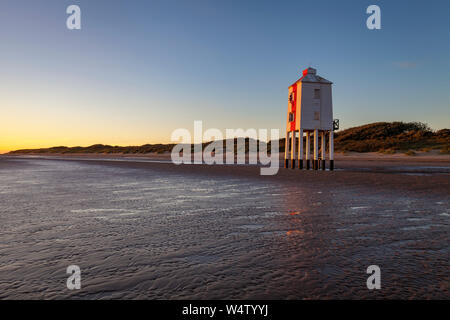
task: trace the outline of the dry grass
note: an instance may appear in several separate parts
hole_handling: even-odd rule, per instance
[[[395,154],[396,152],[397,151],[393,148],[389,148],[387,149],[382,149],[378,151],[379,153],[386,154]]]
[[[450,147],[450,129],[444,129],[434,132],[425,124],[414,122],[409,123],[397,122],[388,123],[386,122],[379,122],[357,127],[346,129],[335,134],[335,149],[357,152],[378,152],[391,154],[397,151],[420,150],[428,152],[434,149],[444,149]]]
[[[440,150],[441,155],[442,154],[450,154],[450,147],[448,146],[445,147]]]

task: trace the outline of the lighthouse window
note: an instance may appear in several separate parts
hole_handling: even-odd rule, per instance
[[[320,89],[314,89],[314,99],[320,99]]]
[[[289,122],[293,122],[294,120],[294,113],[290,112],[292,113],[289,113]]]
[[[289,101],[292,102],[294,99],[294,95],[292,92],[289,97]]]

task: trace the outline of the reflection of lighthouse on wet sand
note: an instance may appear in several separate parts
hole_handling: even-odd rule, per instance
[[[294,168],[298,162],[298,168],[303,169],[303,158],[305,153],[306,163],[306,169],[310,169],[311,163],[310,154],[311,136],[313,136],[313,157],[312,168],[316,170],[320,168],[325,171],[325,154],[326,136],[328,133],[329,149],[330,170],[334,170],[334,155],[333,130],[338,129],[338,120],[333,121],[332,94],[331,82],[317,75],[315,68],[308,68],[303,71],[302,77],[289,87],[289,99],[287,117],[285,152],[285,168],[289,167]],[[320,162],[319,159],[319,136],[320,134],[321,149]],[[304,132],[306,136],[305,151],[304,153],[303,142]]]

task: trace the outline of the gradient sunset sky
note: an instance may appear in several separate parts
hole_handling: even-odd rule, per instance
[[[183,1],[121,0],[0,0],[0,152],[17,149],[57,146],[85,146],[97,143],[116,145],[139,145],[147,143],[168,143],[173,130],[180,127],[192,130],[194,120],[203,120],[204,128],[279,128],[284,135],[288,86],[300,77],[301,70],[310,65],[318,69],[318,74],[334,82],[333,91],[334,115],[344,128],[377,121],[422,121],[437,129],[450,127],[450,1],[330,1],[261,1],[187,0]],[[382,9],[382,29],[374,31],[366,29],[366,7],[377,3]],[[72,4],[80,5],[82,12],[82,29],[73,31],[66,29],[66,7]]]

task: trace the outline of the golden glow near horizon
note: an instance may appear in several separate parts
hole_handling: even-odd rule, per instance
[[[57,146],[65,146],[69,147],[80,146],[85,147],[95,144],[116,145],[123,146],[164,143],[171,143],[171,133],[178,128],[185,128],[191,131],[195,120],[203,120],[205,128],[272,128],[281,127],[284,118],[274,122],[273,118],[279,114],[276,108],[269,111],[270,118],[265,114],[252,115],[251,108],[242,110],[242,105],[249,105],[249,101],[243,97],[235,98],[231,97],[226,101],[215,101],[211,98],[184,100],[175,94],[169,99],[170,93],[158,90],[148,83],[143,89],[123,86],[119,89],[115,86],[88,78],[82,82],[59,77],[52,78],[48,75],[40,81],[35,77],[12,77],[8,81],[0,79],[0,153],[21,149],[47,148]]]
[[[170,134],[164,131],[158,117],[150,117],[146,111],[142,115],[128,115],[127,119],[122,116],[117,104],[110,101],[104,101],[109,107],[101,106],[97,99],[92,99],[93,102],[89,103],[90,98],[77,99],[71,102],[56,95],[51,98],[52,93],[41,92],[37,94],[21,95],[12,91],[9,96],[0,98],[1,108],[0,113],[0,153],[20,149],[46,148],[56,146],[88,146],[94,144],[127,145],[140,145],[148,143],[169,142]]]
[[[55,85],[50,88],[43,88],[34,82],[24,94],[11,85],[0,98],[0,138],[0,153],[21,149],[47,148],[57,146],[65,146],[69,147],[80,146],[84,147],[96,144],[127,146],[137,146],[145,144],[172,143],[170,139],[172,131],[178,128],[185,128],[191,131],[195,120],[206,118],[205,129],[214,127],[222,128],[224,123],[229,123],[239,128],[258,127],[258,123],[271,127],[269,122],[264,123],[260,118],[256,117],[248,121],[244,118],[238,118],[223,104],[212,104],[208,106],[206,102],[195,104],[196,112],[192,112],[194,106],[187,102],[173,106],[171,101],[163,101],[143,95],[131,101],[124,93],[116,93],[112,95],[93,92],[88,89],[78,90]],[[215,109],[213,113],[206,110]]]
[[[23,120],[16,122],[10,121],[11,125],[3,124],[0,129],[0,135],[2,138],[0,142],[0,152],[3,153],[14,150],[25,149],[45,148],[57,146],[65,146],[70,147],[79,146],[86,147],[94,144],[117,145],[124,146],[149,144],[156,143],[169,143],[170,135],[165,136],[156,130],[142,130],[130,128],[130,125],[125,123],[119,125],[112,123],[108,123],[96,124],[91,122],[74,120],[65,122],[64,118],[49,118],[47,119],[35,118],[37,121]],[[64,123],[55,124],[51,121],[63,121]]]

